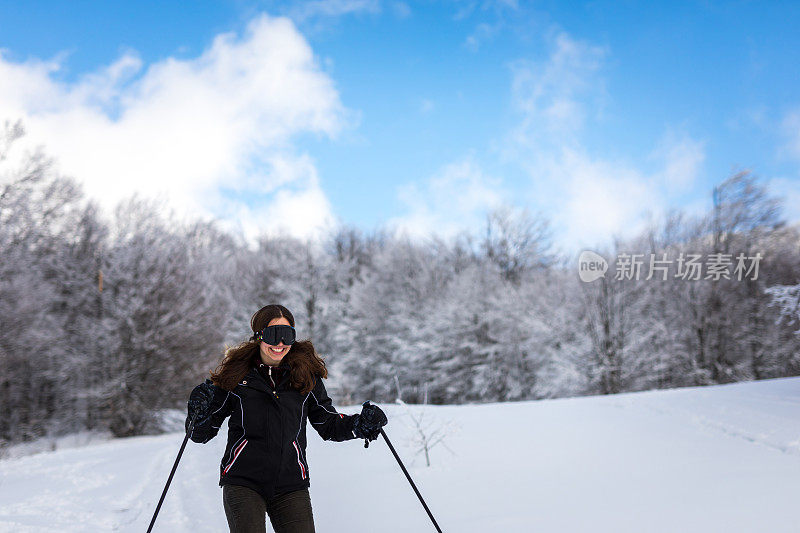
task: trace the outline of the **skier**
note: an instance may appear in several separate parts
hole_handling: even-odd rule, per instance
[[[310,340],[296,340],[293,314],[282,305],[272,304],[262,308],[252,316],[250,324],[254,334],[249,340],[227,350],[223,359],[210,378],[192,390],[188,404],[187,432],[194,417],[195,421],[190,437],[193,442],[206,443],[216,435],[224,419],[230,415],[227,445],[219,467],[225,514],[232,533],[265,532],[267,514],[276,533],[311,533],[315,531],[309,491],[309,471],[306,456],[306,418],[324,440],[342,441],[359,438],[374,441],[388,420],[382,410],[375,405],[365,404],[360,414],[346,415],[336,412],[322,382],[327,376],[326,365],[316,352]]]

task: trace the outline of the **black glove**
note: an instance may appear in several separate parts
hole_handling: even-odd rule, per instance
[[[191,393],[188,402],[188,415],[185,426],[188,431],[191,420],[196,415],[195,424],[202,424],[204,420],[208,417],[212,401],[214,397],[214,392],[215,386],[208,378],[205,382],[195,387]]]
[[[367,401],[363,405],[361,413],[355,415],[353,427],[353,431],[357,438],[363,438],[369,441],[376,440],[380,433],[381,427],[387,424],[388,420],[385,414],[378,406],[371,404]]]

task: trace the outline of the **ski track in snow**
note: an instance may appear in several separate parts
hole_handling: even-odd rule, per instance
[[[800,399],[780,398],[763,394],[747,394],[747,402],[734,405],[730,402],[721,402],[715,398],[714,391],[697,390],[698,394],[680,399],[689,401],[678,401],[670,404],[659,399],[655,402],[649,398],[635,404],[662,415],[676,416],[691,421],[695,426],[782,452],[800,457],[800,436],[797,432],[797,427],[790,425],[788,434],[784,434],[786,415],[773,413],[766,404],[772,404],[784,407],[790,407],[795,413],[800,413]],[[786,441],[793,430],[796,440]]]
[[[409,406],[430,421],[454,422],[445,442],[452,452],[440,447],[432,449],[430,469],[410,443],[414,432],[404,406],[382,405],[389,416],[388,433],[444,532],[673,532],[732,533],[760,531],[796,533],[796,495],[800,493],[800,377],[721,386],[530,402],[443,406]],[[177,434],[131,438],[0,461],[0,532],[145,532],[184,436]],[[315,521],[319,532],[385,532],[434,531],[429,520],[382,438],[365,450],[362,441],[323,442],[309,426],[308,461]],[[153,531],[193,533],[227,531],[218,478],[218,464],[225,446],[226,427],[207,445],[188,443]],[[340,408],[341,412],[356,412],[357,407]]]

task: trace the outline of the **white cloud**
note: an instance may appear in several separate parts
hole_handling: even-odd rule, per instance
[[[562,32],[552,35],[550,56],[543,62],[519,61],[511,65],[513,101],[521,116],[520,124],[511,133],[509,141],[500,151],[507,160],[521,165],[531,179],[530,201],[551,214],[557,239],[569,248],[588,247],[608,244],[614,236],[629,237],[642,230],[649,219],[665,212],[670,198],[692,188],[705,160],[705,143],[669,131],[657,142],[648,159],[655,167],[648,171],[632,161],[593,155],[583,139],[587,128],[597,126],[606,94],[602,71],[609,52],[606,48],[579,41]]]
[[[337,17],[349,14],[362,12],[377,13],[381,11],[381,4],[379,0],[314,0],[296,3],[290,10],[289,15],[298,22],[317,17]]]
[[[200,56],[189,60],[170,58],[145,66],[134,52],[125,53],[113,63],[70,84],[56,80],[64,59],[15,63],[0,57],[0,118],[23,119],[31,141],[44,144],[48,153],[56,157],[62,171],[84,183],[86,191],[108,208],[133,192],[166,196],[181,215],[241,213],[241,225],[253,233],[253,215],[261,227],[267,227],[270,213],[278,213],[293,224],[292,234],[308,234],[312,222],[330,218],[330,207],[322,192],[313,163],[307,156],[294,154],[292,138],[305,131],[334,137],[349,120],[331,80],[322,72],[309,45],[289,19],[260,16],[250,22],[243,35],[220,33]],[[227,197],[220,189],[240,192],[243,198]]]
[[[421,238],[435,233],[442,237],[451,237],[463,230],[477,227],[484,223],[486,211],[508,201],[499,179],[486,175],[470,157],[459,162],[448,164],[421,186],[413,183],[406,185],[398,190],[398,197],[407,208],[407,214],[388,220],[388,226],[396,232],[402,232],[416,238]]]
[[[476,15],[479,21],[465,39],[463,45],[472,52],[477,52],[482,46],[491,42],[495,36],[513,27],[512,19],[525,26],[525,33],[530,32],[531,28],[519,12],[520,10],[517,0],[483,0],[479,3],[471,1],[460,1],[456,3],[457,8],[454,16],[454,20],[464,20]]]
[[[564,142],[579,133],[586,123],[589,105],[600,103],[604,91],[603,82],[598,74],[608,53],[607,49],[573,39],[562,31],[550,39],[551,52],[546,62],[518,61],[511,65],[513,76],[512,87],[514,104],[525,118],[516,133],[520,137],[528,140],[551,139],[557,134],[559,142]]]
[[[548,159],[538,158],[531,170],[534,189],[547,198],[558,235],[568,247],[587,247],[609,244],[613,237],[631,237],[643,230],[649,221],[666,213],[670,206],[670,200],[691,189],[705,156],[703,143],[687,138],[673,144],[662,144],[654,152],[658,165],[654,171],[646,172],[633,162],[591,156],[584,147],[565,148]]]
[[[589,158],[583,153],[566,150],[558,163],[558,167],[553,169],[553,173],[563,173],[565,200],[562,207],[554,211],[555,224],[563,229],[563,239],[574,246],[586,247],[606,242],[613,236],[630,236],[641,230],[649,214],[658,210],[658,193],[652,179],[643,175],[636,169],[619,162],[612,162]]]
[[[273,171],[270,175],[274,180],[269,189],[262,192],[259,196],[262,201],[246,203],[226,201],[226,197],[220,194],[215,197],[218,204],[225,207],[214,213],[227,223],[226,227],[240,233],[250,242],[255,242],[259,235],[269,235],[290,234],[303,237],[316,235],[318,229],[330,227],[336,223],[330,202],[321,189],[316,169],[308,156],[295,157],[277,156],[271,163]]]
[[[422,186],[410,185],[400,191],[400,198],[408,207],[407,215],[391,220],[396,226],[417,237],[433,232],[449,237],[460,230],[480,227],[486,211],[500,204],[517,202],[550,214],[557,240],[566,247],[591,246],[606,242],[615,236],[627,237],[641,230],[651,217],[663,212],[662,199],[666,190],[692,183],[704,158],[703,145],[687,136],[666,135],[651,156],[657,163],[657,171],[646,173],[629,162],[591,156],[582,141],[581,135],[603,101],[604,87],[601,72],[608,50],[575,40],[562,32],[551,37],[551,53],[548,60],[539,63],[519,61],[512,65],[514,103],[523,119],[500,150],[507,163],[521,166],[532,178],[527,198],[514,197],[500,179],[489,176],[470,158],[447,166]]]
[[[490,41],[499,30],[501,26],[497,25],[493,25],[486,23],[478,23],[471,34],[465,39],[464,44],[469,50],[474,52],[478,50],[483,43]]]
[[[687,135],[679,136],[672,132],[668,132],[656,148],[651,154],[651,158],[664,167],[658,171],[659,182],[670,192],[681,192],[689,189],[695,184],[705,159],[705,142],[694,140]]]

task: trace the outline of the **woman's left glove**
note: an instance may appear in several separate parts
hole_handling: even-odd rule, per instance
[[[368,401],[363,404],[362,413],[354,415],[353,431],[357,438],[363,438],[369,441],[376,440],[380,433],[381,427],[387,424],[388,420],[384,412],[378,406],[374,405]]]

